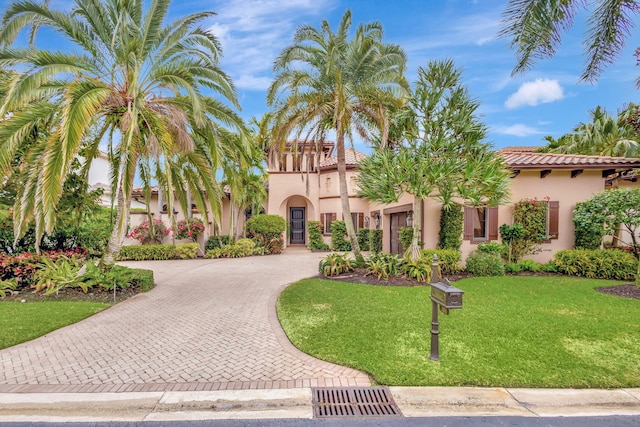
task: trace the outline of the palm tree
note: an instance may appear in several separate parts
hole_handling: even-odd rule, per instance
[[[299,27],[294,36],[293,44],[282,51],[275,63],[274,68],[277,74],[268,92],[268,104],[274,107],[272,144],[284,150],[291,137],[295,142],[324,141],[328,131],[335,131],[341,205],[345,223],[354,254],[357,258],[361,257],[356,235],[352,220],[347,189],[345,151],[345,138],[353,141],[354,133],[365,140],[372,140],[372,130],[378,129],[384,142],[387,137],[388,108],[401,105],[408,88],[404,74],[406,63],[405,53],[399,46],[382,42],[383,29],[380,23],[374,22],[358,26],[353,37],[349,38],[351,23],[351,12],[347,10],[341,20],[336,32],[332,31],[327,21],[323,21],[319,30],[305,25]]]
[[[580,79],[586,81],[595,81],[602,71],[603,67],[611,63],[623,48],[626,40],[634,26],[632,17],[640,11],[640,2],[633,0],[624,1],[612,0],[591,1],[571,0],[511,0],[503,13],[503,21],[500,35],[511,39],[511,46],[516,50],[517,62],[513,73],[519,73],[531,67],[537,60],[552,58],[561,42],[561,33],[570,28],[576,15],[586,6],[590,13],[585,41],[587,61]]]
[[[562,153],[592,155],[600,155],[624,157],[635,157],[640,156],[640,136],[627,121],[628,116],[635,114],[634,104],[619,114],[617,118],[612,117],[604,108],[598,106],[590,112],[591,118],[591,123],[581,123],[574,129],[573,133],[565,134],[556,140],[550,137],[544,138],[550,142],[546,151]]]
[[[153,0],[146,6],[143,0],[75,0],[71,13],[51,9],[47,3],[16,2],[7,7],[0,32],[0,65],[21,71],[12,80],[0,110],[0,117],[6,117],[0,129],[0,172],[7,173],[14,153],[24,142],[29,130],[55,117],[55,123],[47,139],[33,148],[26,180],[16,199],[14,215],[17,236],[24,232],[31,219],[35,220],[38,239],[54,228],[56,207],[70,163],[81,153],[90,160],[96,157],[102,140],[106,142],[111,161],[112,186],[118,207],[114,228],[102,260],[103,267],[108,268],[113,264],[123,243],[128,223],[131,192],[136,178],[140,179],[148,197],[153,178],[164,189],[171,213],[174,198],[178,197],[186,212],[189,202],[186,196],[188,189],[206,218],[205,198],[212,204],[215,214],[221,192],[214,177],[227,151],[243,150],[242,141],[236,145],[223,126],[231,126],[238,132],[245,132],[242,120],[225,102],[238,106],[232,81],[218,66],[220,47],[217,39],[199,25],[213,12],[195,13],[172,22],[165,23],[170,0]],[[76,48],[73,53],[39,49],[34,43],[26,47],[13,47],[18,34],[30,27],[33,42],[42,27],[61,35]],[[89,138],[91,126],[97,128],[96,137]]]

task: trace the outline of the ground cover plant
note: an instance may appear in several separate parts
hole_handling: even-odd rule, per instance
[[[602,294],[594,288],[615,286],[621,282],[565,277],[511,277],[470,278],[456,282],[456,286],[464,290],[464,308],[440,317],[440,363],[429,360],[431,308],[428,286],[404,287],[375,286],[320,279],[306,279],[291,286],[282,293],[278,302],[278,316],[289,338],[301,350],[318,358],[365,371],[381,384],[405,385],[543,387],[607,388],[640,386],[640,316],[640,300]]]
[[[0,350],[9,347],[37,338],[52,331],[84,319],[109,307],[108,303],[73,301],[63,301],[29,302],[23,303],[19,302],[0,302]]]

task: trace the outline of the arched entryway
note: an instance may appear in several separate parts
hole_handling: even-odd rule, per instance
[[[286,245],[307,245],[307,221],[316,217],[316,210],[310,200],[303,196],[296,195],[288,198],[282,203],[280,210],[284,215],[287,221],[287,228]]]

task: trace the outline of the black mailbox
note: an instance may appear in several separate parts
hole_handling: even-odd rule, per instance
[[[431,300],[435,302],[439,305],[447,309],[457,309],[462,308],[462,299],[464,292],[462,290],[450,285],[448,279],[444,279],[440,282],[431,282]]]

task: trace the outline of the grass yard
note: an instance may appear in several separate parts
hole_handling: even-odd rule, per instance
[[[101,311],[111,306],[111,304],[90,302],[79,302],[54,301],[50,302],[31,302],[27,303],[15,302],[0,302],[0,350],[20,343],[25,342],[46,334],[52,331],[77,322]]]
[[[440,313],[440,363],[429,360],[431,310],[430,287],[394,287],[374,286],[317,279],[306,279],[291,286],[282,293],[278,302],[278,314],[283,327],[293,344],[303,351],[320,359],[355,368],[371,374],[380,384],[395,385],[539,387],[610,388],[640,386],[640,300],[602,294],[593,288],[619,284],[619,282],[562,277],[520,277],[469,278],[456,282],[455,286],[464,290],[464,309],[451,311],[449,316]]]

